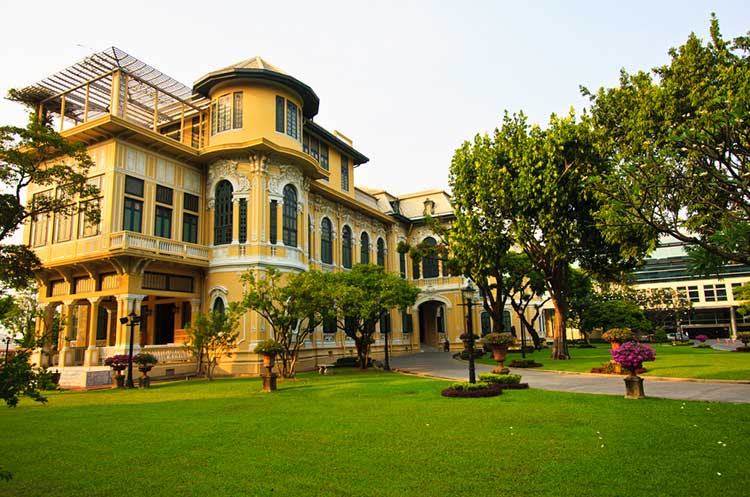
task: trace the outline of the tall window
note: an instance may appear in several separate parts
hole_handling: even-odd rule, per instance
[[[285,101],[284,97],[280,96],[276,96],[276,131],[284,134],[285,128]]]
[[[248,220],[247,203],[247,199],[243,198],[239,200],[238,210],[239,218],[239,243],[246,243],[247,239],[247,226]]]
[[[333,260],[332,253],[332,226],[331,221],[327,218],[323,218],[321,225],[321,262],[328,264],[332,264]]]
[[[422,263],[423,267],[423,278],[435,278],[439,276],[438,269],[438,260],[433,256],[425,256]],[[423,245],[426,245],[430,247],[435,247],[437,244],[434,238],[428,237],[423,241]]]
[[[337,330],[337,323],[335,317],[326,317],[323,321],[323,333],[328,334],[335,334]]]
[[[406,254],[404,253],[399,253],[399,260],[400,274],[401,278],[406,279],[407,272],[406,261]]]
[[[98,209],[101,210],[101,198],[90,200],[81,203],[81,208],[79,212],[79,219],[78,223],[79,233],[79,237],[81,238],[99,235],[100,231],[101,220],[95,223],[89,222],[86,218],[86,213],[94,209]]]
[[[329,170],[329,150],[328,145],[321,142],[320,145],[320,164],[323,169],[327,171]]]
[[[385,243],[383,238],[378,238],[377,243],[377,265],[382,266],[380,267],[385,267]]]
[[[401,308],[402,331],[404,334],[413,332],[413,327],[412,316],[408,312],[406,308]]]
[[[480,314],[481,328],[481,335],[484,336],[492,332],[492,326],[491,317],[489,313],[484,311]]]
[[[287,135],[295,139],[298,139],[298,107],[291,101],[287,100]]]
[[[217,98],[212,102],[211,109],[211,134],[214,135],[221,132],[229,130],[242,128],[242,92],[236,92],[233,94],[226,94]]]
[[[369,254],[370,250],[369,235],[364,231],[361,235],[360,244],[361,248],[360,261],[361,263],[365,264],[369,263]]]
[[[297,247],[297,192],[294,186],[289,184],[284,187],[283,192],[284,205],[283,206],[283,241],[286,246],[290,246]]]
[[[171,238],[172,209],[162,206],[157,205],[155,209],[155,214],[154,235],[158,237],[167,238]]]
[[[130,176],[125,176],[125,192],[126,196],[124,200],[123,230],[129,231],[141,232],[142,226],[143,203],[142,199],[144,195],[144,181]],[[133,198],[138,197],[139,199]]]
[[[191,211],[194,213],[184,212],[183,215],[183,220],[182,241],[190,243],[198,243],[198,223],[199,197],[188,193],[183,193],[183,211]]]
[[[312,217],[308,214],[307,237],[307,247],[308,257],[311,258],[313,257],[312,251],[313,241],[312,243],[313,233],[313,228]]]
[[[213,312],[219,313],[223,314],[225,311],[225,307],[224,300],[219,297],[215,299],[213,306]]]
[[[55,214],[55,227],[54,242],[61,242],[70,241],[72,237],[73,216],[69,213],[59,212]]]
[[[278,213],[277,204],[277,200],[270,200],[269,223],[269,241],[272,245],[277,243],[277,217]]]
[[[342,155],[341,158],[341,187],[343,191],[349,191],[349,173],[348,158]]]
[[[230,244],[232,240],[232,226],[233,222],[232,199],[233,188],[230,182],[226,180],[222,180],[217,184],[215,192],[214,234],[214,245]]]
[[[171,207],[173,203],[173,189],[160,185],[156,185],[156,199],[154,233],[155,236],[166,238],[171,238],[172,212]]]
[[[348,225],[343,227],[342,232],[342,264],[344,268],[352,268],[352,234],[351,230]]]
[[[386,312],[381,314],[380,321],[380,334],[386,334],[391,332],[391,326],[390,313]]]

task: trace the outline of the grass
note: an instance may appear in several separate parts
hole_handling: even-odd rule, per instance
[[[746,455],[750,452],[750,406],[651,399],[631,402],[620,397],[525,390],[504,392],[500,397],[477,399],[442,398],[439,393],[447,382],[392,374],[337,371],[332,377],[304,374],[297,380],[283,382],[275,394],[261,394],[259,379],[230,379],[156,384],[151,390],[72,392],[52,392],[46,406],[25,400],[15,409],[0,409],[4,436],[0,438],[1,465],[15,475],[11,482],[0,482],[0,496],[239,496],[520,496],[575,495],[580,496],[669,495],[747,495]]]
[[[707,349],[700,349],[688,346],[673,346],[669,344],[650,344],[656,350],[656,361],[643,364],[649,370],[641,376],[709,379],[750,380],[750,354]],[[555,361],[550,359],[551,349],[526,354],[526,358],[532,358],[544,366],[536,369],[581,372],[587,372],[603,363],[611,360],[610,348],[609,344],[595,344],[596,348],[590,349],[569,348],[571,359]],[[496,364],[488,354],[476,362],[492,365]],[[521,357],[521,353],[510,353],[505,364]]]

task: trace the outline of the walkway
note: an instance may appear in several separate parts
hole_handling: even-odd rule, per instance
[[[750,403],[750,384],[699,381],[661,380],[645,378],[644,389],[647,396],[673,399],[738,403]],[[512,369],[513,373],[523,374],[523,382],[528,382],[531,388],[546,390],[599,394],[624,395],[625,388],[622,377],[581,373],[564,373],[548,372],[530,369]],[[455,380],[468,380],[468,362],[454,360],[450,353],[438,352],[426,352],[411,355],[396,357],[391,360],[392,368],[405,372]],[[491,371],[492,366],[476,364],[477,375]]]

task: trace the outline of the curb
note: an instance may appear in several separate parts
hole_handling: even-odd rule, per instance
[[[661,381],[676,382],[689,382],[696,383],[719,384],[750,384],[750,380],[734,380],[712,379],[688,378],[664,377],[657,376],[643,375],[644,379]],[[541,370],[537,368],[533,372],[552,374],[575,375],[579,376],[602,377],[618,377],[619,375],[604,374],[598,373],[575,372],[569,371],[547,370]],[[512,370],[519,371],[526,371],[533,368],[511,368]]]

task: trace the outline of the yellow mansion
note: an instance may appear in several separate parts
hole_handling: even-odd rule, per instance
[[[39,300],[48,317],[60,313],[64,326],[53,362],[61,370],[63,386],[90,386],[109,382],[109,370],[101,365],[106,357],[127,350],[130,330],[119,321],[133,311],[144,318],[136,333],[135,348],[158,356],[157,376],[180,376],[196,370],[193,357],[184,350],[185,327],[196,313],[220,309],[241,296],[240,273],[274,267],[283,271],[344,270],[359,262],[378,264],[416,283],[423,290],[413,308],[393,311],[379,326],[391,328],[391,352],[396,355],[449,341],[457,345],[465,323],[460,291],[466,280],[448,275],[438,260],[426,258],[418,265],[395,249],[401,240],[413,244],[435,239],[425,221],[427,214],[450,223],[452,212],[449,195],[439,190],[396,196],[383,191],[355,186],[355,169],[369,161],[344,134],[323,128],[315,122],[320,100],[310,86],[257,57],[203,75],[191,89],[113,46],[22,90],[24,98],[55,117],[55,126],[68,139],[85,143],[96,166],[90,170],[90,181],[100,188],[101,198],[86,202],[98,202],[102,215],[99,225],[87,224],[83,215],[39,218],[25,228],[25,240],[42,259]],[[242,317],[238,349],[219,366],[223,374],[259,374],[259,359],[252,351],[257,341],[268,338],[269,328],[259,316],[251,312]],[[354,346],[342,333],[320,327],[302,351],[300,365],[304,370],[354,352]],[[29,197],[56,193],[30,186]],[[488,324],[478,305],[473,323]],[[381,334],[372,350],[376,356],[384,352]]]

